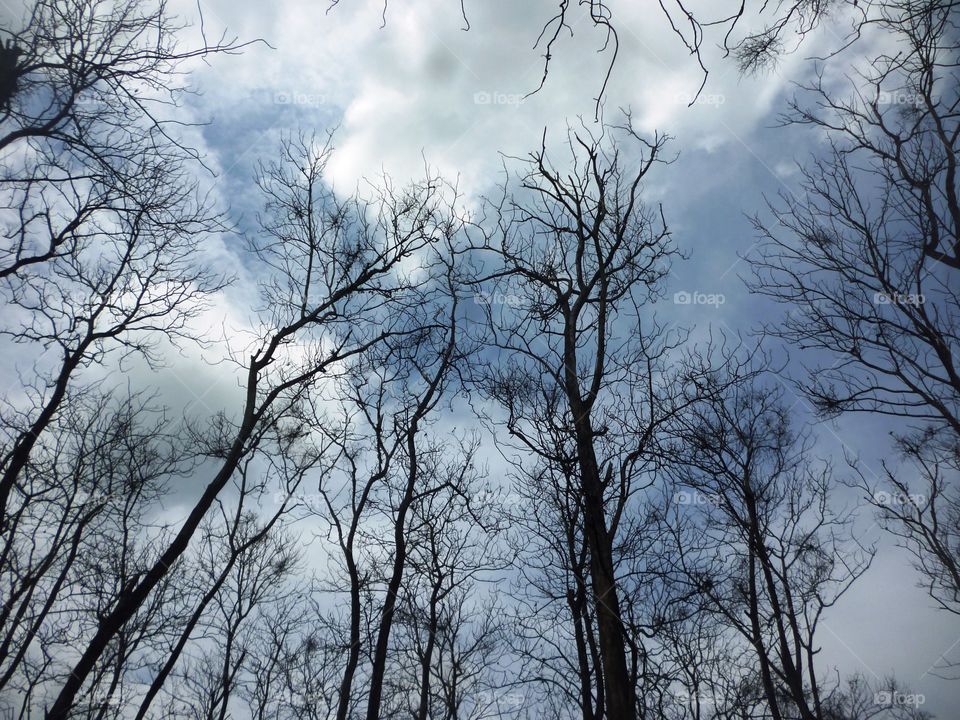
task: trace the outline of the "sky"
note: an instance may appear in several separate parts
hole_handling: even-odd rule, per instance
[[[259,202],[251,180],[258,161],[269,160],[283,133],[336,131],[328,181],[345,192],[386,172],[399,182],[422,175],[425,164],[459,183],[465,207],[473,207],[501,181],[504,157],[521,156],[538,146],[543,133],[558,149],[568,123],[594,126],[595,99],[611,56],[599,52],[604,36],[579,14],[573,16],[575,35],[560,38],[544,89],[531,96],[543,73],[543,49],[534,47],[541,25],[555,10],[556,0],[466,0],[468,32],[457,0],[391,0],[385,14],[381,0],[343,0],[333,8],[323,0],[204,0],[201,5],[208,40],[224,30],[242,40],[263,39],[238,55],[213,57],[188,67],[185,113],[202,125],[185,131],[214,173],[207,181],[240,230],[252,228]],[[621,34],[618,58],[603,101],[603,117],[616,122],[620,108],[630,108],[640,131],[668,133],[675,163],[655,169],[643,191],[648,202],[661,202],[676,243],[690,258],[675,265],[658,315],[691,329],[696,340],[718,331],[745,334],[784,311],[748,294],[742,281],[757,241],[749,216],[765,212],[765,198],[797,191],[797,163],[816,153],[822,138],[800,128],[778,127],[777,119],[798,82],[811,75],[816,57],[839,45],[843,18],[812,35],[770,73],[744,79],[711,43],[705,50],[710,76],[697,102],[688,106],[702,79],[700,68],[671,31],[655,1],[610,2]],[[882,547],[871,569],[826,617],[821,634],[825,664],[879,679],[891,673],[926,699],[924,708],[946,719],[960,703],[960,683],[937,679],[932,668],[947,657],[960,663],[960,619],[933,608],[903,552],[893,548],[870,517],[864,519],[860,537]],[[188,351],[159,373],[160,393],[190,412],[236,407],[237,383],[229,368],[209,364],[201,351]],[[212,337],[226,337],[252,321],[242,299],[251,281],[237,232],[207,251],[224,270],[239,274],[238,285],[222,294],[204,318]],[[816,423],[819,452],[839,459],[845,450],[862,456],[869,468],[889,449],[888,425],[861,417]],[[826,79],[840,78],[875,41],[869,38],[826,65]],[[199,20],[195,1],[177,0],[170,7],[191,23]],[[677,292],[723,298],[712,304],[676,304]],[[182,34],[184,48],[200,39],[197,25]],[[806,413],[806,400],[792,395],[798,413]]]

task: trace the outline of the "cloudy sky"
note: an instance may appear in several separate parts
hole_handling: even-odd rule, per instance
[[[286,0],[266,4],[247,0],[207,0],[201,5],[208,40],[224,29],[243,40],[263,38],[238,56],[210,58],[209,64],[197,63],[187,81],[197,93],[185,101],[192,118],[209,124],[191,131],[216,176],[211,182],[240,229],[251,225],[259,203],[251,182],[257,160],[268,160],[284,132],[337,130],[329,181],[347,192],[363,179],[387,173],[399,181],[422,174],[425,163],[458,182],[468,207],[499,182],[504,156],[520,156],[538,145],[545,128],[548,142],[560,143],[567,123],[594,123],[595,99],[611,56],[598,52],[604,37],[579,15],[572,17],[576,34],[558,43],[545,88],[531,97],[543,73],[543,49],[534,47],[541,25],[555,11],[556,0],[467,0],[468,32],[456,0],[391,0],[384,25],[382,1],[344,0],[332,9],[324,1]],[[839,45],[843,19],[812,36],[771,73],[744,79],[713,45],[704,48],[710,77],[697,103],[687,107],[703,77],[653,2],[612,2],[620,33],[619,55],[602,105],[606,118],[616,120],[619,107],[630,107],[640,130],[669,133],[677,162],[657,169],[645,186],[647,199],[661,202],[676,242],[690,257],[674,267],[662,317],[694,329],[695,338],[717,330],[744,334],[782,311],[748,295],[741,281],[756,240],[748,216],[764,212],[764,198],[796,191],[797,164],[816,151],[821,138],[799,129],[778,127],[776,121],[796,83],[814,71],[811,58]],[[821,633],[825,663],[878,679],[895,672],[900,681],[927,697],[926,708],[947,719],[960,703],[960,683],[938,680],[933,668],[947,658],[960,662],[960,622],[933,608],[901,552],[892,547],[869,517],[863,519],[861,539],[881,545],[874,566],[827,617]],[[227,371],[205,365],[200,357],[186,357],[164,372],[162,383],[188,407],[229,407],[237,386]],[[887,429],[875,420],[861,418],[816,426],[823,455],[860,454],[869,469],[888,448]],[[238,238],[228,236],[215,252],[221,262],[242,273],[239,288],[225,294],[208,319],[218,328],[243,326],[248,317],[233,304],[244,288]],[[860,54],[869,54],[873,40],[868,38],[826,66],[827,79],[843,77]],[[722,295],[722,305],[676,305],[670,301],[680,292]],[[196,4],[173,4],[185,19],[198,20]],[[196,36],[197,28],[184,33],[184,46]],[[796,412],[805,413],[805,402],[797,397]]]

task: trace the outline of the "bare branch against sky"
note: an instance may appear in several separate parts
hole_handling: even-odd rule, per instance
[[[0,718],[263,720],[953,720],[960,701],[960,5],[949,0],[285,0],[6,0],[0,13]]]

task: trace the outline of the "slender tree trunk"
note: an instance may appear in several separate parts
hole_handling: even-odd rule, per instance
[[[781,605],[777,587],[772,574],[772,561],[763,540],[756,505],[756,501],[751,490],[747,487],[745,496],[750,525],[750,540],[754,547],[775,620],[780,659],[780,665],[790,690],[791,695],[803,720],[818,720],[809,708],[803,686],[802,669],[794,663],[783,623],[786,614]]]
[[[781,720],[782,716],[779,708],[779,700],[777,696],[770,668],[767,652],[763,642],[759,616],[759,599],[757,591],[756,564],[755,552],[751,542],[749,549],[748,563],[749,603],[748,611],[751,623],[751,631],[753,638],[753,643],[756,650],[760,667],[760,673],[772,720]]]
[[[0,528],[5,528],[7,515],[6,510],[10,493],[23,470],[29,461],[32,451],[43,431],[47,429],[60,407],[66,396],[68,385],[73,373],[79,365],[92,339],[92,335],[88,335],[76,350],[66,355],[54,385],[52,393],[39,415],[29,428],[18,436],[11,451],[4,460],[6,465],[0,478]]]
[[[579,672],[582,720],[594,720],[593,713],[591,691],[589,658],[585,636],[585,625],[583,616],[585,611],[583,592],[579,587],[576,591],[568,590],[568,604],[570,609],[574,627],[574,635]]]
[[[592,441],[593,434],[588,417],[577,418],[575,413],[575,423],[577,427],[577,444],[584,504],[585,537],[590,553],[590,568],[602,664],[607,714],[611,719],[633,720],[636,716],[636,695],[627,664],[625,648],[625,634],[620,614],[619,599],[614,570],[612,540],[607,527],[603,504],[602,484]]]
[[[394,559],[380,620],[374,652],[370,687],[367,707],[366,720],[379,720],[386,660],[398,596],[402,582],[406,563],[406,515],[412,503],[417,480],[417,456],[416,441],[417,425],[415,420],[408,431],[407,439],[408,463],[407,481],[403,497],[398,507],[394,527]]]
[[[361,638],[361,591],[359,574],[353,554],[351,537],[349,551],[344,555],[350,580],[350,592],[351,612],[349,638],[350,644],[339,692],[336,720],[346,720],[349,709],[353,681],[359,662]]]
[[[438,626],[438,616],[437,609],[439,602],[440,584],[435,584],[431,592],[427,642],[421,662],[420,695],[417,709],[416,720],[427,720],[429,708],[430,682],[430,673]]]

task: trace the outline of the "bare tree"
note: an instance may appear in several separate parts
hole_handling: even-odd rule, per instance
[[[3,207],[19,213],[19,219],[6,234],[0,252],[0,277],[4,278],[43,263],[75,254],[75,246],[89,242],[91,232],[106,225],[97,219],[102,210],[124,213],[122,199],[143,196],[144,184],[154,181],[157,203],[126,210],[170,226],[171,199],[183,200],[195,186],[183,165],[198,158],[198,153],[183,142],[176,130],[183,122],[170,116],[179,105],[184,91],[179,83],[180,67],[191,58],[239,51],[244,45],[222,37],[217,43],[183,51],[177,47],[177,36],[188,27],[169,13],[165,3],[130,0],[117,4],[83,0],[41,0],[33,3],[19,30],[0,29],[0,44],[6,41],[7,53],[16,57],[15,71],[9,82],[16,88],[0,111],[0,150],[17,162],[5,165],[1,180]]]
[[[330,149],[303,139],[285,143],[281,160],[261,174],[260,185],[267,201],[261,237],[253,241],[253,250],[266,272],[261,291],[265,305],[261,328],[251,342],[246,359],[236,358],[243,374],[243,407],[235,418],[221,416],[217,424],[218,434],[209,451],[220,464],[188,515],[146,573],[127,586],[90,636],[47,715],[52,718],[66,717],[74,699],[107,646],[143,604],[185,551],[203,520],[244,459],[259,449],[267,436],[301,432],[297,409],[304,394],[326,374],[340,372],[351,360],[391,338],[416,335],[420,328],[407,326],[409,315],[398,311],[413,298],[416,282],[398,273],[400,262],[442,238],[446,226],[438,213],[435,182],[430,181],[396,194],[389,186],[373,203],[365,204],[355,198],[340,202],[319,176]]]
[[[134,355],[156,364],[159,344],[193,339],[189,324],[224,281],[199,258],[197,242],[223,226],[190,177],[191,152],[166,131],[151,109],[163,106],[141,95],[147,87],[175,102],[175,65],[190,55],[174,51],[171,22],[163,6],[151,9],[140,3],[112,6],[83,2],[39,2],[16,34],[4,29],[7,50],[15,57],[15,70],[0,116],[0,143],[5,159],[0,177],[0,203],[7,221],[0,253],[0,289],[8,311],[0,328],[6,350],[33,364],[33,375],[22,376],[23,390],[5,399],[0,450],[0,574],[5,591],[2,626],[5,651],[0,687],[19,685],[27,708],[34,690],[47,684],[69,653],[50,650],[76,647],[78,630],[88,632],[106,606],[144,572],[143,535],[162,541],[162,528],[150,527],[148,509],[163,493],[164,484],[191,468],[193,450],[148,403],[142,390],[114,393],[103,387],[100,369]],[[151,621],[161,610],[153,603],[96,671],[90,690],[104,679],[117,686],[129,655],[156,630]],[[95,95],[104,107],[85,102]]]
[[[628,661],[631,649],[622,613],[622,589],[617,577],[614,547],[623,512],[640,483],[649,439],[661,416],[650,391],[668,344],[658,326],[642,318],[641,307],[657,298],[672,250],[661,214],[646,207],[641,199],[641,183],[660,158],[665,138],[644,141],[629,127],[629,119],[622,131],[642,157],[629,159],[615,146],[584,131],[568,135],[573,168],[570,174],[553,167],[543,146],[531,155],[519,183],[520,196],[505,195],[491,207],[488,233],[496,238],[486,244],[497,263],[488,273],[491,292],[478,296],[485,304],[491,339],[499,354],[480,380],[480,389],[504,409],[507,431],[535,460],[572,479],[570,509],[578,516],[581,547],[568,549],[566,559],[575,563],[583,551],[591,604],[596,614],[598,666],[592,670],[608,716],[636,718],[635,684]],[[633,425],[634,413],[653,407],[645,424]]]
[[[169,151],[169,143],[189,157],[198,155],[166,130],[182,123],[164,115],[167,108],[177,106],[185,89],[176,82],[185,61],[214,54],[233,54],[252,43],[239,43],[223,34],[215,44],[204,43],[191,50],[178,48],[178,36],[189,26],[169,12],[165,1],[143,2],[128,0],[113,5],[92,0],[36,0],[19,23],[20,29],[2,28],[5,51],[11,70],[0,116],[0,149],[8,149],[29,141],[33,148],[58,148],[94,171],[110,171],[129,178],[127,159],[150,146]],[[28,256],[20,259],[26,264],[46,259]]]
[[[279,601],[262,608],[254,640],[257,644],[249,655],[248,679],[242,688],[243,696],[248,702],[253,716],[259,720],[287,718],[321,720],[333,716],[336,707],[339,665],[342,661],[342,651],[333,638],[318,630],[316,622],[320,609],[316,601],[317,595],[308,587],[303,592],[289,594]]]
[[[401,470],[385,479],[399,481],[388,485],[384,504],[391,535],[386,550],[387,565],[385,595],[380,609],[372,658],[366,716],[368,720],[378,720],[381,713],[382,696],[391,636],[411,551],[410,526],[416,522],[415,506],[430,497],[449,488],[459,496],[469,492],[467,482],[472,464],[469,458],[453,467],[446,466],[439,458],[449,450],[444,445],[425,442],[421,439],[430,413],[444,400],[444,391],[461,352],[456,314],[457,301],[454,293],[450,311],[450,321],[440,338],[440,345],[435,350],[425,343],[429,355],[418,352],[405,359],[403,349],[398,360],[409,362],[409,367],[400,369],[399,379],[409,388],[405,394],[409,394],[394,416],[394,426],[400,437],[399,457]]]
[[[223,538],[216,529],[209,527],[200,554],[200,566],[207,577],[207,584],[216,583],[216,591],[209,611],[203,619],[202,638],[182,660],[176,673],[178,677],[168,693],[166,704],[176,715],[211,720],[223,720],[231,713],[232,702],[251,680],[250,671],[255,662],[255,654],[261,651],[257,631],[267,607],[282,603],[298,589],[289,581],[297,571],[302,550],[296,547],[297,539],[292,533],[275,529],[267,533],[252,511],[244,511],[239,522],[230,524],[230,536]],[[229,564],[230,568],[227,579],[221,582],[222,567]],[[238,541],[244,544],[243,550],[237,553],[234,544]]]
[[[144,717],[185,653],[194,644],[198,633],[207,639],[211,633],[209,615],[215,609],[223,610],[223,595],[232,589],[235,596],[234,621],[239,624],[252,612],[267,602],[264,597],[271,592],[270,604],[287,600],[281,588],[266,588],[265,583],[286,584],[289,575],[297,569],[289,547],[293,541],[283,539],[294,511],[292,499],[307,475],[324,472],[331,462],[327,447],[310,442],[308,435],[286,425],[269,446],[270,452],[249,455],[239,467],[233,479],[233,492],[216,500],[217,513],[205,518],[197,551],[192,553],[180,575],[194,590],[189,602],[182,604],[181,617],[169,641],[155,651],[155,672],[142,697],[136,715],[138,720]],[[269,497],[279,500],[270,512],[257,512],[257,502]],[[226,707],[230,689],[224,680],[221,707]],[[230,664],[230,648],[223,650],[223,665]],[[278,561],[273,564],[263,564],[267,555]],[[221,635],[237,632],[229,627]],[[253,572],[249,566],[260,563]]]
[[[829,148],[803,170],[803,197],[786,196],[772,209],[776,223],[756,222],[765,243],[760,257],[754,259],[753,289],[796,307],[780,326],[766,329],[800,347],[828,352],[832,359],[815,364],[803,388],[824,415],[866,412],[904,419],[907,425],[894,436],[919,484],[905,481],[902,470],[887,468],[893,494],[925,496],[923,503],[880,512],[910,547],[926,557],[918,562],[937,598],[956,597],[956,546],[949,541],[958,533],[954,490],[960,434],[960,298],[957,291],[960,208],[957,201],[957,157],[960,138],[959,93],[956,81],[958,24],[956,4],[906,1],[886,3],[874,29],[894,48],[873,58],[860,72],[855,86],[846,97],[822,76],[805,89],[787,120],[827,134]],[[873,478],[868,498],[884,491]]]
[[[149,509],[166,490],[167,482],[180,476],[194,464],[178,452],[184,447],[169,431],[162,415],[151,409],[143,397],[129,397],[120,402],[91,392],[81,400],[75,398],[54,425],[55,430],[40,444],[22,478],[23,500],[16,505],[3,555],[2,670],[0,685],[28,714],[66,670],[62,667],[79,638],[97,623],[101,612],[123,588],[145,570],[150,558],[149,538],[163,539],[164,530],[149,517]],[[104,700],[114,695],[126,676],[129,658],[151,642],[167,611],[159,601],[147,606],[129,625],[127,635],[106,654],[83,702],[88,711],[103,709],[89,698]],[[175,606],[175,588],[162,587],[156,596]]]
[[[343,618],[330,617],[330,627],[344,626],[345,651],[336,717],[345,718],[359,706],[368,717],[380,717],[391,698],[390,671],[396,651],[395,629],[410,594],[418,585],[418,578],[409,574],[423,551],[424,532],[456,532],[443,521],[444,513],[425,516],[424,507],[439,509],[445,505],[474,513],[471,495],[478,488],[475,466],[476,442],[466,441],[460,445],[439,439],[430,429],[443,405],[451,400],[452,386],[472,346],[460,332],[462,290],[453,240],[460,224],[448,225],[448,240],[435,256],[423,255],[421,271],[435,280],[423,286],[418,310],[421,333],[382,344],[380,351],[368,354],[334,391],[340,416],[323,429],[340,451],[340,465],[321,482],[314,511],[325,525],[336,548],[329,577],[324,584],[350,605]],[[449,574],[442,582],[454,582]],[[369,625],[369,638],[362,630]],[[452,574],[456,567],[443,569]]]
[[[960,541],[960,490],[957,486],[960,453],[957,447],[942,448],[942,441],[932,429],[924,433],[899,439],[896,446],[906,461],[906,467],[891,467],[890,463],[884,462],[884,473],[881,481],[871,478],[854,462],[852,466],[857,473],[856,486],[863,491],[866,501],[875,508],[880,522],[912,556],[924,579],[923,584],[938,607],[960,615],[960,555],[957,548]],[[919,483],[911,481],[914,471],[919,477]]]
[[[712,394],[678,419],[677,464],[673,471],[678,484],[666,517],[676,540],[674,562],[681,583],[707,600],[704,610],[741,635],[757,662],[767,711],[773,719],[797,717],[813,720],[829,717],[826,708],[831,690],[817,664],[816,632],[824,614],[869,566],[873,551],[858,544],[852,532],[852,515],[831,507],[829,466],[818,467],[811,456],[811,440],[794,430],[779,390],[751,382],[731,384],[719,395]]]
[[[447,467],[431,467],[439,458],[427,462],[427,471],[449,481],[449,486],[420,497],[415,505],[409,531],[409,575],[397,613],[398,632],[397,647],[386,681],[392,690],[389,704],[415,720],[434,718],[481,718],[486,709],[486,696],[494,686],[493,672],[499,661],[495,650],[502,645],[503,628],[495,606],[481,583],[504,566],[503,551],[497,546],[496,504],[484,502],[491,496],[480,484],[476,469],[478,444],[470,441]]]
[[[511,543],[514,549],[519,580],[514,591],[515,607],[511,615],[513,651],[523,663],[524,673],[516,688],[527,694],[537,694],[540,707],[550,706],[557,717],[563,707],[576,707],[583,718],[600,717],[604,706],[604,694],[596,632],[596,618],[589,601],[590,587],[587,550],[582,529],[583,521],[575,470],[576,458],[569,449],[569,439],[551,431],[557,441],[550,461],[536,465],[514,478],[513,502],[508,514],[512,524]]]

